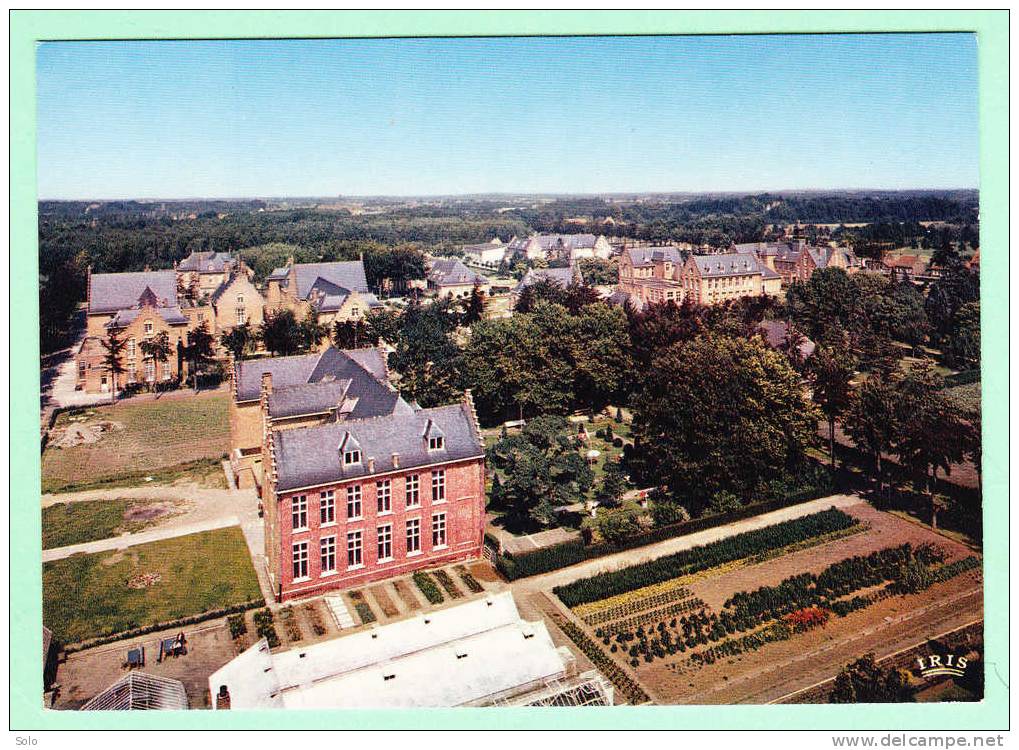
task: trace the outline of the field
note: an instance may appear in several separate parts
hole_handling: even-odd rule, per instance
[[[93,408],[78,414],[62,413],[55,423],[50,442],[42,457],[42,492],[49,493],[139,483],[149,476],[163,484],[186,478],[204,485],[225,486],[225,479],[219,479],[219,461],[229,450],[229,394],[222,391],[142,401]],[[71,447],[57,447],[70,429],[88,438]]]
[[[248,549],[239,527],[230,527],[131,547],[120,551],[73,556],[43,564],[43,603],[44,621],[58,639],[70,643],[173,620],[259,598],[261,594]]]
[[[981,560],[970,549],[861,502],[844,509],[850,520],[839,519],[835,512],[808,525],[801,518],[775,533],[730,540],[725,548],[714,546],[554,588],[559,610],[656,703],[764,703],[833,676],[843,664],[871,650],[887,654],[982,617]]]
[[[66,546],[107,538],[124,533],[135,533],[174,514],[176,510],[175,503],[166,501],[115,498],[115,499],[70,503],[58,503],[42,509],[42,548],[47,549]]]

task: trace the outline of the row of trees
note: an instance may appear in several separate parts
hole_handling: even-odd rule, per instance
[[[143,361],[151,361],[165,367],[171,356],[177,355],[179,364],[187,363],[194,388],[198,388],[198,378],[214,360],[215,352],[215,341],[208,329],[207,323],[203,322],[188,334],[188,344],[178,344],[176,353],[170,343],[168,334],[164,331],[141,341],[138,346],[142,353]],[[111,400],[115,401],[118,392],[119,378],[127,372],[124,356],[128,343],[123,329],[111,329],[105,338],[99,341],[103,350],[102,363],[111,378]],[[149,383],[149,388],[153,387],[154,383]]]

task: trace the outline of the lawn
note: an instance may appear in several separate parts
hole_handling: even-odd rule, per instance
[[[107,538],[124,533],[135,533],[173,514],[172,501],[118,498],[114,499],[55,504],[42,509],[42,548],[47,549],[66,546]]]
[[[131,547],[126,550],[75,556],[43,564],[43,604],[44,622],[62,642],[71,643],[176,619],[257,599],[262,595],[242,532],[237,526]]]
[[[945,389],[944,393],[966,414],[979,414],[981,410],[981,384],[978,380],[977,382]]]
[[[183,475],[204,484],[210,481],[224,487],[225,479],[217,479],[218,461],[229,452],[229,393],[217,392],[97,407],[77,414],[64,413],[59,416],[51,436],[51,443],[42,456],[42,492],[48,493],[136,483],[150,475],[164,483],[174,481]],[[65,428],[76,426],[87,428],[103,422],[108,428],[96,442],[61,448],[55,446]]]

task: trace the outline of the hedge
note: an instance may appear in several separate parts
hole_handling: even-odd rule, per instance
[[[827,510],[739,534],[636,565],[578,580],[564,586],[555,587],[553,591],[567,607],[571,607],[605,598],[762,553],[854,525],[857,521],[851,516],[833,507]]]
[[[258,599],[224,608],[218,609],[168,622],[158,623],[113,634],[85,642],[65,647],[63,652],[70,654],[111,643],[168,629],[174,629],[200,623],[205,621],[238,613],[242,613],[250,609],[264,607],[265,599]]]
[[[746,505],[734,511],[697,518],[671,525],[658,527],[630,537],[620,544],[603,543],[588,545],[578,539],[560,543],[521,554],[505,552],[496,557],[496,568],[510,581],[559,569],[591,559],[693,533],[787,507],[818,497],[820,490],[814,489],[790,495],[780,499]]]

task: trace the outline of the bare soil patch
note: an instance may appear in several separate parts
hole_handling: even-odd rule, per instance
[[[417,611],[422,607],[421,603],[414,593],[409,584],[406,580],[397,580],[392,583],[398,595],[409,611]]]

